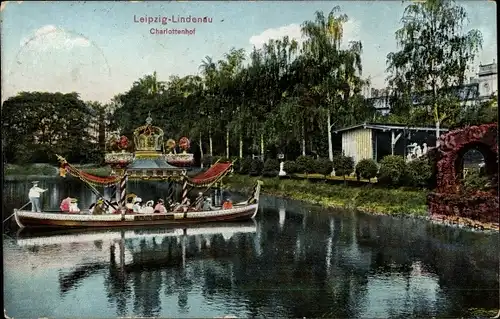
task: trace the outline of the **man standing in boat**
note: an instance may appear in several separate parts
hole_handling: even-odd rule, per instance
[[[41,212],[40,195],[42,193],[46,191],[47,191],[47,189],[43,189],[38,187],[38,181],[33,181],[32,184],[33,184],[32,188],[30,188],[28,196],[32,206],[32,212]]]

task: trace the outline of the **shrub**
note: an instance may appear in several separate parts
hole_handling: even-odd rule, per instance
[[[243,175],[249,174],[252,162],[252,158],[248,157],[246,157],[241,160],[239,169],[239,173]]]
[[[234,172],[239,172],[241,164],[242,159],[241,159],[237,157],[233,157],[232,156],[231,161],[233,164],[233,168]]]
[[[315,165],[315,159],[310,156],[300,156],[296,159],[297,171],[300,173],[310,173],[314,171]]]
[[[274,177],[278,175],[279,171],[279,166],[280,164],[278,160],[276,159],[269,159],[264,162],[263,170],[262,175],[266,177]]]
[[[341,154],[340,154],[336,156],[335,155],[333,163],[336,175],[337,176],[342,176],[345,178],[346,175],[350,175],[353,172],[354,168],[354,161],[352,157],[348,157]]]
[[[298,172],[298,168],[295,162],[293,161],[286,161],[284,164],[284,169],[287,174],[288,175],[293,174]]]
[[[204,167],[208,167],[212,165],[218,161],[218,160],[222,158],[219,156],[214,156],[206,155],[208,156],[204,156],[203,161]]]
[[[414,187],[430,187],[430,181],[433,172],[428,160],[424,159],[416,159],[411,161],[406,164],[406,185]]]
[[[259,176],[262,174],[263,166],[264,166],[262,161],[257,159],[253,159],[252,161],[251,159],[251,163],[249,171],[249,175],[252,176]]]
[[[378,175],[378,179],[379,183],[394,186],[400,186],[403,184],[405,175],[406,167],[405,159],[401,156],[393,155],[388,155],[383,158],[380,163],[380,167]]]
[[[360,177],[369,180],[377,176],[378,168],[378,166],[376,162],[372,159],[364,159],[360,161],[359,161],[355,169],[357,175],[359,174]]]
[[[479,190],[483,191],[489,189],[490,180],[491,178],[482,174],[477,170],[472,170],[465,176],[463,180],[463,184],[465,191],[469,192],[473,192]]]
[[[264,172],[273,171],[278,171],[279,169],[280,164],[278,160],[276,159],[267,159],[264,164],[263,170]]]
[[[316,160],[315,161],[315,167],[314,172],[317,173],[324,175],[328,175],[332,172],[333,168],[333,162],[326,158],[321,158]]]

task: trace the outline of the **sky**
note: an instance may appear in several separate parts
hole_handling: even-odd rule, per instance
[[[394,32],[401,27],[401,17],[408,2],[394,1],[231,1],[107,2],[33,2],[11,1],[1,3],[1,58],[2,101],[22,91],[79,92],[82,99],[109,102],[116,94],[126,92],[139,77],[156,72],[159,79],[165,81],[173,75],[197,74],[202,61],[207,55],[218,61],[232,48],[242,48],[250,52],[254,46],[260,47],[270,39],[286,36],[302,41],[300,26],[304,21],[314,19],[314,12],[320,10],[326,14],[337,4],[350,19],[344,27],[344,42],[355,40],[363,43],[363,76],[371,78],[372,88],[383,88],[385,84],[386,54],[397,50]],[[469,16],[468,29],[479,29],[483,36],[483,46],[475,65],[491,63],[497,57],[496,32],[496,4],[490,1],[477,0],[473,1],[457,1],[466,9]],[[166,29],[189,29],[194,34],[152,34],[150,29]],[[209,17],[212,22],[202,23],[175,22],[179,17]],[[141,17],[166,17],[171,19],[165,23],[141,23]]]

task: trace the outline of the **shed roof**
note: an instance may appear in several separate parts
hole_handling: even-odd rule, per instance
[[[155,170],[173,170],[171,171],[183,170],[183,168],[176,167],[171,165],[167,163],[167,161],[160,159],[135,159],[129,166],[127,169],[130,170],[142,170],[146,169]]]
[[[334,131],[334,133],[344,132],[361,128],[367,129],[371,129],[387,131],[396,130],[401,130],[424,131],[434,131],[437,129],[434,127],[423,127],[409,126],[402,124],[391,124],[369,123],[364,123],[351,126],[340,129]],[[440,131],[445,132],[449,130],[446,128],[440,128]]]

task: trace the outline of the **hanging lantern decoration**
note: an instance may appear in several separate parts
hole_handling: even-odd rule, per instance
[[[185,154],[188,149],[189,151],[190,146],[190,142],[188,138],[186,137],[182,137],[179,141],[179,145],[181,149],[182,149]]]

